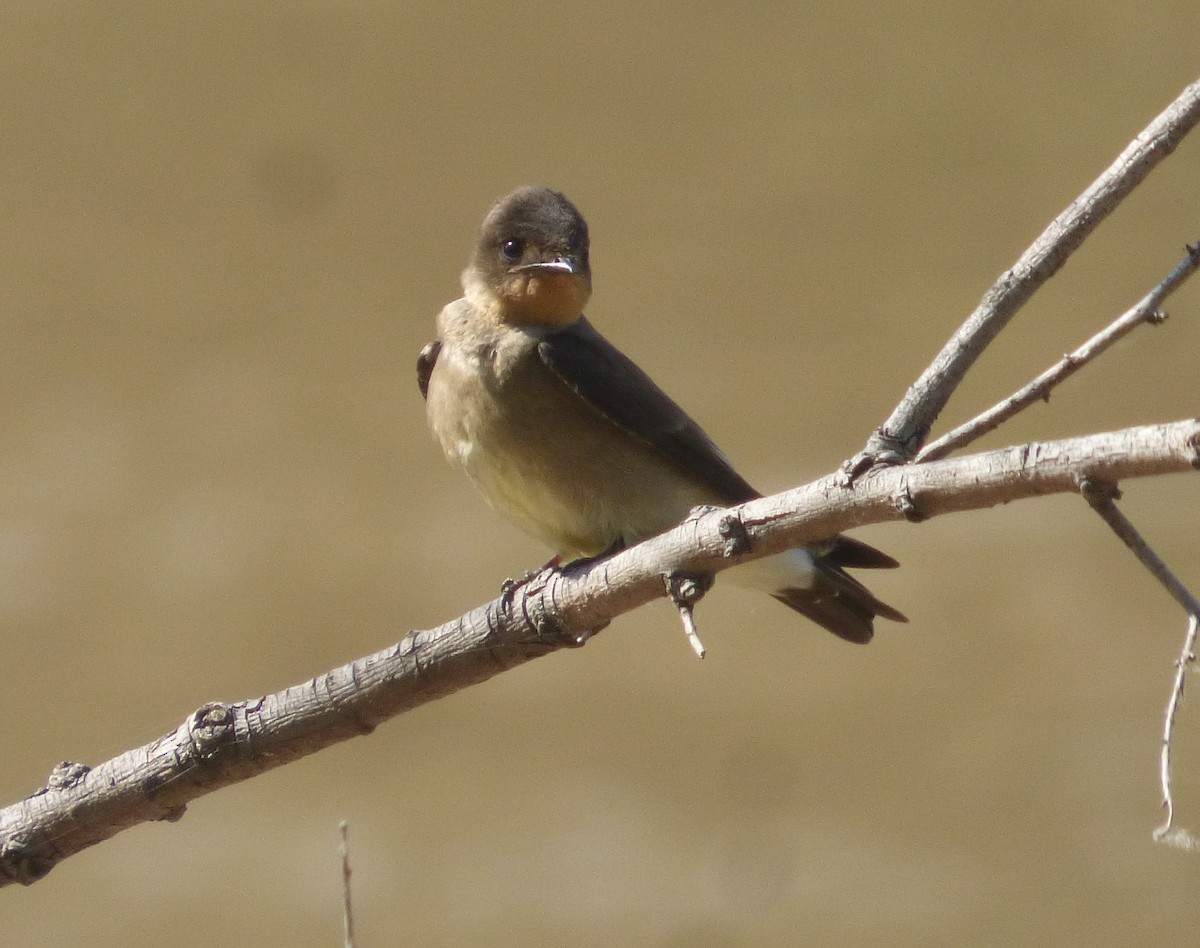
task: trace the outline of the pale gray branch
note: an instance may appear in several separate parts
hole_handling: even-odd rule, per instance
[[[614,618],[666,593],[665,576],[705,576],[741,562],[870,523],[923,518],[1076,489],[1082,477],[1108,482],[1200,468],[1200,420],[1188,420],[1060,441],[1029,444],[950,460],[878,471],[845,488],[839,474],[729,510],[702,511],[671,531],[603,561],[561,571],[546,571],[504,592],[501,597],[435,629],[412,632],[394,646],[271,695],[201,707],[170,734],[93,767],[65,763],[56,768],[47,786],[0,812],[0,885],[35,882],[64,858],[143,821],[179,819],[189,801],[373,729],[388,718],[557,649],[580,644]]]
[[[356,948],[351,889],[351,877],[352,873],[349,855],[348,822],[343,819],[339,824],[341,866],[342,872],[342,892],[344,948]]]
[[[1133,524],[1116,505],[1120,493],[1111,483],[1088,477],[1081,480],[1080,489],[1085,499],[1155,578],[1188,613],[1188,626],[1165,713],[1160,759],[1160,784],[1166,816],[1164,824],[1155,831],[1154,838],[1180,848],[1193,849],[1200,848],[1200,844],[1189,832],[1174,828],[1175,811],[1171,783],[1171,753],[1174,725],[1183,693],[1187,669],[1195,659],[1194,651],[1200,617],[1200,603],[1145,540]]]
[[[1103,174],[1047,227],[1015,264],[998,278],[966,322],[960,327],[909,390],[884,424],[871,436],[862,452],[844,465],[845,476],[852,479],[877,464],[901,463],[912,458],[924,443],[933,424],[971,366],[1042,283],[1051,278],[1094,229],[1179,143],[1200,119],[1200,80],[1186,87],[1176,100],[1139,134]]]
[[[1051,390],[1101,354],[1140,325],[1160,323],[1165,316],[1158,309],[1200,266],[1200,242],[1195,247],[1189,246],[1185,257],[1170,274],[1136,304],[1108,326],[1008,398],[926,446],[917,455],[917,462],[940,459],[993,430],[1034,402],[1048,399]]]
[[[1187,613],[1200,616],[1200,603],[1144,539],[1136,528],[1116,505],[1119,494],[1112,481],[1092,473],[1081,482],[1081,492],[1086,500],[1154,577]]]
[[[1083,477],[1108,482],[1199,468],[1200,421],[1190,420],[1054,442],[1037,443],[951,460],[879,470],[860,478],[875,461],[912,457],[969,366],[1038,286],[1051,276],[1103,217],[1175,146],[1200,117],[1200,83],[1195,83],[1137,138],[1106,173],[1064,212],[1000,280],[868,444],[849,480],[841,472],[795,490],[751,502],[733,510],[701,512],[671,531],[603,561],[563,570],[548,570],[505,590],[499,598],[435,629],[412,632],[394,646],[271,695],[201,707],[170,734],[93,767],[65,762],[54,769],[45,788],[0,811],[0,885],[35,882],[63,859],[141,822],[180,819],[189,801],[373,729],[388,718],[559,648],[581,645],[614,618],[666,592],[665,577],[704,577],[739,563],[866,524],[901,519],[915,520],[1075,489]]]
[[[1192,850],[1200,849],[1200,842],[1191,832],[1174,827],[1175,811],[1171,785],[1171,751],[1175,720],[1182,699],[1187,670],[1196,659],[1195,650],[1197,636],[1200,631],[1200,614],[1194,613],[1190,616],[1180,657],[1176,660],[1176,671],[1165,713],[1160,756],[1160,784],[1165,812],[1164,822],[1153,834],[1155,840],[1181,849]]]

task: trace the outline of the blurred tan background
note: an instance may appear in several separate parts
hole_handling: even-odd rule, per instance
[[[466,611],[547,554],[494,515],[444,463],[428,439],[412,369],[491,200],[520,183],[565,189],[592,223],[596,290],[590,317],[684,403],[765,491],[821,476],[856,450],[998,273],[1197,72],[1195,3],[1024,1],[999,6],[800,3],[687,4],[195,3],[143,3],[9,3],[0,17],[0,668],[0,803],[24,797],[64,758],[93,763],[164,733],[202,702],[271,692]],[[1195,943],[1200,861],[1155,845],[1159,719],[1183,629],[1182,617],[1079,499],[1058,498],[980,514],[861,532],[906,564],[872,586],[913,618],[862,650],[841,643],[768,601],[720,588],[699,612],[710,658],[697,663],[663,603],[622,619],[585,649],[545,659],[394,721],[369,736],[196,803],[181,824],[141,826],[65,863],[32,889],[0,892],[0,939],[6,946],[339,945],[338,820],[350,820],[362,946],[1114,945]],[[1188,141],[1020,316],[951,405],[945,424],[990,404],[1134,303],[1200,235],[1200,141]],[[987,446],[1195,415],[1200,286],[1177,296],[1167,326],[1142,331]],[[1195,589],[1200,583],[1198,480],[1128,483],[1126,509]],[[1200,715],[1183,713],[1176,777],[1182,821],[1200,828]]]

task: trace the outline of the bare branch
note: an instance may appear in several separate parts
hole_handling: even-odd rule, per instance
[[[1115,503],[1120,494],[1114,485],[1114,479],[1089,474],[1080,481],[1080,489],[1085,499],[1126,545],[1153,576],[1183,608],[1189,615],[1200,615],[1200,603],[1144,539]]]
[[[1172,572],[1115,503],[1120,495],[1114,484],[1086,477],[1080,483],[1081,494],[1155,578],[1185,610],[1189,616],[1188,628],[1180,657],[1176,663],[1176,673],[1165,713],[1160,762],[1160,782],[1166,814],[1165,823],[1154,832],[1154,839],[1180,848],[1193,849],[1200,848],[1200,843],[1187,831],[1174,828],[1174,806],[1171,788],[1171,749],[1175,719],[1182,697],[1187,669],[1195,659],[1194,650],[1200,618],[1200,602]]]
[[[1178,144],[1200,119],[1200,80],[1184,89],[1178,98],[1140,133],[1103,174],[1047,227],[1012,267],[998,278],[966,322],[960,327],[910,389],[884,424],[871,436],[862,452],[844,465],[845,476],[851,480],[877,464],[900,463],[912,458],[923,444],[933,424],[971,366],[1042,283],[1051,278],[1092,231]]]
[[[713,583],[711,577],[695,578],[667,574],[664,578],[664,585],[668,596],[678,610],[687,640],[698,658],[705,659],[706,650],[699,636],[698,627],[694,618],[694,608]]]
[[[1158,324],[1166,317],[1158,310],[1163,302],[1185,282],[1200,266],[1200,244],[1187,247],[1187,255],[1167,277],[1133,307],[1104,329],[1025,386],[1001,402],[928,445],[917,454],[917,462],[940,459],[998,427],[1034,402],[1048,399],[1051,390],[1108,349],[1138,326],[1145,324]]]
[[[341,865],[342,869],[343,919],[344,935],[344,948],[356,948],[356,942],[354,928],[351,891],[351,869],[349,857],[348,823],[343,819],[339,824]]]
[[[956,459],[875,472],[847,489],[839,474],[729,510],[708,510],[662,535],[602,561],[539,573],[523,584],[508,588],[498,599],[436,629],[412,632],[396,645],[274,694],[229,704],[213,703],[197,710],[173,732],[94,767],[65,764],[56,769],[48,786],[0,812],[0,885],[35,882],[66,857],[143,821],[179,819],[189,801],[370,730],[390,717],[559,648],[580,643],[612,619],[665,593],[664,575],[706,576],[742,562],[870,523],[923,518],[1075,489],[1083,476],[1106,482],[1200,468],[1200,420],[1188,420],[1060,441],[1029,444]]]
[[[1182,699],[1187,669],[1196,661],[1195,646],[1200,626],[1200,615],[1193,613],[1190,617],[1182,651],[1175,664],[1176,671],[1164,718],[1164,724],[1160,756],[1160,784],[1166,816],[1162,825],[1154,831],[1153,836],[1155,840],[1178,848],[1192,850],[1200,849],[1200,842],[1191,832],[1173,827],[1175,813],[1171,785],[1171,751],[1174,727],[1178,709]]]

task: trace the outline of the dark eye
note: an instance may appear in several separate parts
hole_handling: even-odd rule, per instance
[[[524,242],[516,238],[512,238],[504,241],[501,245],[500,250],[501,257],[510,262],[516,261],[520,259],[524,250]]]

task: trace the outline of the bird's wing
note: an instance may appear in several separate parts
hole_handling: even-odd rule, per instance
[[[417,362],[417,379],[419,390],[423,398],[427,398],[429,382],[438,358],[442,345],[441,340],[434,340],[421,349]]]
[[[596,331],[585,318],[581,317],[568,327],[548,333],[538,345],[538,354],[550,371],[587,403],[613,423],[654,448],[692,478],[714,492],[726,504],[740,503],[761,496],[734,469],[728,459],[697,424],[633,362]]]

